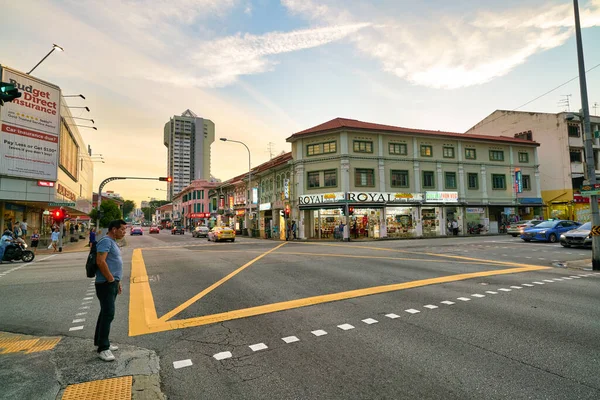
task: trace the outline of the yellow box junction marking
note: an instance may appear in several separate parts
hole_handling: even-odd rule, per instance
[[[61,338],[59,337],[38,337],[0,332],[0,354],[5,354],[21,352],[28,354],[43,351],[51,350],[60,342]]]
[[[465,263],[518,266],[518,268],[512,268],[451,275],[421,280],[373,287],[310,297],[241,309],[215,314],[179,320],[171,320],[171,318],[255,262],[286,244],[283,243],[250,261],[162,317],[158,320],[141,249],[134,250],[132,261],[129,335],[134,336],[215,323],[325,303],[425,286],[429,285],[452,282],[482,277],[550,269],[549,267],[507,262],[493,261],[460,256],[454,256],[431,253],[422,253],[400,250],[361,246],[360,248],[403,253],[424,255],[465,260]],[[416,259],[408,259],[396,257],[380,257],[389,259],[422,261],[429,262],[434,260]],[[379,258],[379,257],[342,255],[336,257]],[[333,246],[348,247],[343,245],[327,244],[318,244]],[[308,256],[312,253],[297,253]],[[324,254],[311,254],[322,256]]]
[[[132,375],[123,377],[100,380],[77,384],[67,386],[64,393],[63,392],[62,400],[98,400],[102,399],[119,400],[130,400],[132,396]]]

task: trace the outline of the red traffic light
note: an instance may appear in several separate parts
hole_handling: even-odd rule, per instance
[[[172,177],[160,177],[158,178],[159,180],[160,181],[172,182]]]
[[[62,221],[65,217],[65,215],[64,211],[60,209],[55,209],[57,210],[52,211],[52,215],[55,221],[58,222]]]

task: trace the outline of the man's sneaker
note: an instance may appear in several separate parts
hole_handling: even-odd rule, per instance
[[[111,350],[104,350],[106,351],[101,351],[98,356],[101,359],[104,361],[114,361],[115,359],[114,355],[112,354]]]
[[[110,351],[114,351],[118,350],[119,347],[115,345],[110,345],[109,348]]]

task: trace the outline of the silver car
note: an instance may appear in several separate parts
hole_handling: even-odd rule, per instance
[[[515,223],[511,223],[507,228],[507,234],[511,235],[512,237],[516,237],[521,235],[525,229],[535,226],[543,221],[539,220],[524,220]]]
[[[591,231],[591,222],[587,222],[576,229],[571,230],[562,234],[560,237],[560,243],[563,247],[580,246],[588,247],[592,247],[592,239],[590,235]]]
[[[208,227],[204,226],[197,226],[192,233],[192,236],[197,238],[198,237],[208,237],[209,230]]]

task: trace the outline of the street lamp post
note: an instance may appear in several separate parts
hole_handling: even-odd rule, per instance
[[[249,165],[248,176],[248,192],[247,201],[246,224],[246,228],[248,231],[248,236],[251,237],[250,222],[250,218],[252,199],[252,195],[251,172],[251,154],[249,149],[247,145],[243,142],[229,139],[225,138],[220,138],[221,141],[227,141],[242,144],[246,149],[248,153],[248,161]]]
[[[597,183],[595,169],[596,171],[593,146],[592,141],[593,141],[591,129],[587,91],[586,75],[583,52],[583,48],[581,30],[579,13],[578,0],[573,1],[574,7],[575,27],[578,61],[581,100],[583,119],[583,126],[585,141],[585,148],[587,176],[590,186]],[[592,235],[592,270],[600,270],[600,236]],[[594,194],[590,196],[590,202],[593,227],[600,226],[600,216],[598,204],[598,196]]]
[[[40,64],[56,50],[61,51],[61,52],[65,50],[62,47],[55,44],[53,44],[53,47],[51,51],[30,70],[27,74],[28,75],[30,75]]]

